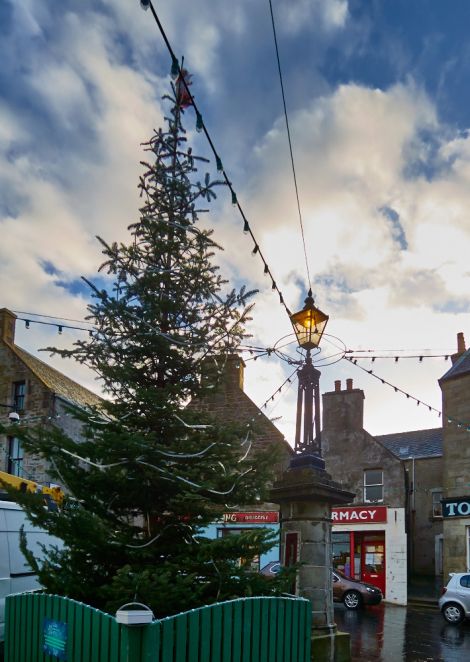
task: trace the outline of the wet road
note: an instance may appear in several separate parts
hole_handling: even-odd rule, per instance
[[[470,662],[470,620],[459,626],[447,625],[438,610],[416,607],[399,607],[383,604],[357,611],[348,611],[341,605],[335,606],[335,619],[339,630],[351,633],[351,662]]]

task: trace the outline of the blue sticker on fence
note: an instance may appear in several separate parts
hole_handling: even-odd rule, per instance
[[[67,623],[57,621],[53,620],[45,619],[43,625],[43,649],[44,653],[54,656],[60,660],[67,660],[66,648],[67,644]]]

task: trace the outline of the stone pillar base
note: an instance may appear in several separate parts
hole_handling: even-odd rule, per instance
[[[311,658],[312,662],[350,662],[351,658],[350,647],[350,634],[336,631],[329,634],[325,633],[321,634],[317,631],[313,631],[311,639]]]

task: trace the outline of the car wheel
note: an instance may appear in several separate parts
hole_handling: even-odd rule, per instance
[[[362,599],[360,593],[354,590],[350,590],[345,593],[343,597],[343,602],[346,608],[351,610],[356,609],[360,607],[362,603]]]
[[[461,606],[455,603],[448,603],[442,608],[442,613],[445,619],[449,623],[454,624],[458,624],[462,622],[465,615],[463,610]]]

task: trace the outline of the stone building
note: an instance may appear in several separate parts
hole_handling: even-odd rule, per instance
[[[376,438],[369,434],[363,427],[364,395],[363,390],[353,388],[353,379],[347,379],[346,389],[342,390],[340,381],[335,381],[335,391],[323,394],[323,409],[322,448],[327,470],[342,487],[357,496],[349,507],[333,508],[332,515],[333,524],[332,535],[334,565],[351,577],[376,585],[381,589],[387,601],[398,604],[407,604],[407,522],[406,518],[407,498],[405,469],[401,460]]]
[[[456,354],[452,356],[452,366],[439,381],[442,392],[443,412],[443,517],[444,577],[446,581],[449,572],[467,572],[470,567],[470,350],[466,349],[463,334],[459,333],[458,338],[458,349]]]
[[[4,421],[8,422],[8,413],[13,409],[18,413],[23,421],[46,421],[52,419],[71,437],[78,440],[80,436],[80,424],[68,413],[67,408],[71,405],[81,407],[98,405],[102,402],[101,398],[15,344],[15,333],[16,315],[3,307],[0,311],[0,400],[1,406],[0,415]],[[42,483],[48,483],[47,467],[41,458],[24,453],[20,441],[12,434],[0,435],[0,469]]]
[[[441,575],[443,554],[442,545],[442,485],[443,477],[442,442],[443,432],[441,427],[421,430],[376,436],[377,440],[389,450],[402,462],[405,472],[406,511],[408,540],[408,572],[413,575]]]
[[[250,440],[256,448],[272,449],[275,460],[274,471],[276,476],[280,476],[287,467],[294,451],[282,434],[270,420],[249,397],[244,391],[244,374],[245,364],[242,358],[235,354],[206,361],[201,378],[212,384],[217,379],[217,386],[201,400],[193,401],[189,406],[209,412],[219,420],[229,423],[246,424],[253,429]],[[221,537],[227,535],[235,535],[243,530],[261,527],[271,528],[274,532],[279,532],[279,508],[277,504],[260,502],[232,511],[224,513],[221,519],[214,522],[204,533],[209,537]],[[277,565],[279,561],[279,547],[275,546],[271,551],[265,554],[259,559],[254,559],[254,567],[258,570],[264,570],[268,574],[270,568]]]

